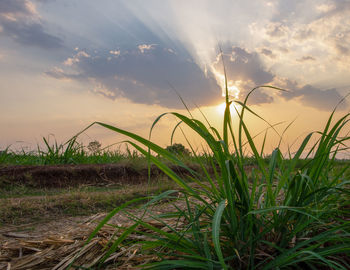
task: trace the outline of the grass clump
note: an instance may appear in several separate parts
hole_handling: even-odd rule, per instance
[[[127,136],[133,140],[127,142],[147,157],[178,185],[179,189],[167,191],[158,196],[142,199],[149,200],[142,209],[146,215],[167,227],[167,231],[160,230],[142,218],[134,216],[126,210],[127,204],[114,209],[99,225],[89,239],[118,212],[122,211],[134,222],[134,226],[120,229],[122,234],[111,246],[106,255],[114,253],[121,245],[135,244],[135,240],[128,240],[127,236],[135,233],[145,236],[137,242],[145,253],[152,252],[157,258],[152,262],[141,266],[150,269],[315,269],[350,269],[350,213],[349,208],[350,202],[349,179],[344,177],[348,164],[335,171],[336,155],[346,148],[349,137],[341,137],[342,132],[349,122],[349,113],[335,121],[333,110],[323,131],[308,134],[302,142],[295,154],[290,154],[285,158],[281,152],[278,144],[267,160],[263,155],[263,149],[258,149],[243,117],[247,111],[259,117],[246,105],[248,97],[242,102],[238,102],[242,108],[240,112],[236,109],[239,120],[237,132],[234,132],[230,109],[231,102],[228,98],[228,91],[226,86],[226,107],[223,122],[223,130],[221,135],[215,128],[196,119],[175,112],[169,113],[198,134],[210,149],[206,162],[212,165],[213,174],[209,174],[202,158],[198,157],[197,161],[201,166],[203,173],[199,174],[188,167],[173,153],[148,140],[130,132],[100,122],[94,123]],[[171,199],[175,210],[160,214],[151,210],[153,206],[163,199]],[[195,185],[189,185],[188,181],[171,170],[169,163],[180,166],[188,170]],[[246,169],[247,158],[243,155],[246,143],[250,148],[256,166],[248,173]],[[104,266],[105,256],[98,263],[99,267]],[[152,127],[158,122],[162,115],[154,123]],[[312,138],[317,138],[316,142],[312,142]],[[150,156],[150,150],[156,154]],[[169,222],[169,218],[178,222]],[[196,152],[191,153],[196,159]]]

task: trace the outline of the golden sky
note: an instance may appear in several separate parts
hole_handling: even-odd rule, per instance
[[[196,116],[200,117],[195,105],[202,109],[213,126],[220,127],[222,118],[223,63],[226,71],[233,99],[242,100],[252,87],[266,84],[289,89],[288,93],[269,89],[256,91],[249,100],[248,105],[272,124],[283,122],[278,128],[281,132],[287,124],[296,119],[284,138],[285,150],[301,135],[305,136],[308,132],[321,129],[335,105],[348,93],[350,82],[350,2],[345,0],[269,1],[152,1],[5,0],[0,2],[0,149],[10,145],[15,148],[27,147],[34,150],[43,137],[53,133],[59,142],[63,142],[94,121],[106,122],[146,136],[154,119],[163,112],[174,111],[186,113],[173,88],[182,96]],[[93,128],[80,138],[84,143],[97,139],[105,146],[125,138],[99,128]],[[177,122],[169,116],[158,124],[153,139],[164,146],[169,144],[171,131]],[[247,114],[247,122],[253,134],[257,134],[266,128],[266,124]],[[269,152],[279,139],[269,130],[271,134],[267,146]],[[346,101],[339,107],[339,115],[348,111],[349,107]],[[175,139],[184,142],[179,132]]]

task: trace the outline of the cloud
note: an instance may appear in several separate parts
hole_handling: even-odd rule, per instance
[[[187,101],[193,100],[202,105],[215,104],[220,98],[221,88],[215,72],[223,73],[221,59],[216,57],[218,51],[214,48],[218,41],[225,40],[236,47],[227,47],[224,51],[224,59],[228,77],[234,86],[239,87],[241,99],[255,86],[265,84],[272,84],[279,74],[303,83],[310,81],[314,84],[320,80],[319,74],[325,70],[333,55],[328,53],[331,49],[327,43],[333,42],[334,38],[339,39],[333,49],[346,54],[349,42],[345,42],[347,34],[345,30],[348,26],[342,26],[337,15],[329,15],[337,5],[327,5],[322,1],[323,6],[318,7],[317,0],[273,1],[265,8],[267,12],[264,16],[247,12],[251,4],[233,5],[223,4],[218,6],[209,1],[199,7],[203,12],[190,12],[193,3],[187,4],[163,3],[154,10],[157,1],[145,4],[141,1],[136,5],[126,1],[116,8],[111,4],[98,9],[102,16],[97,20],[92,16],[88,21],[81,20],[88,25],[86,32],[91,31],[90,40],[99,40],[90,47],[82,42],[71,45],[90,49],[80,50],[66,59],[61,69],[47,71],[47,75],[60,79],[77,80],[88,83],[93,91],[112,99],[125,97],[135,102],[149,104],[159,104],[169,107],[181,106],[168,84],[169,81]],[[267,91],[258,90],[252,96],[251,103],[256,104],[272,103],[274,96]],[[292,97],[310,106],[319,106],[308,101],[308,97],[317,94],[298,86],[299,94]],[[228,11],[227,6],[235,10],[234,20],[222,20],[222,11]],[[255,32],[250,32],[248,27],[255,24]],[[82,10],[88,14],[87,7],[83,5]],[[224,27],[222,22],[236,27]],[[321,92],[322,97],[325,88],[315,89]],[[336,96],[337,90],[327,95]],[[336,17],[338,26],[331,21]],[[243,25],[239,22],[238,18],[245,20]],[[254,2],[253,6],[266,5]],[[204,22],[209,27],[203,27],[200,22]],[[337,37],[337,26],[341,30]],[[342,19],[345,13],[339,11]],[[99,7],[91,1],[91,6]],[[317,58],[317,66],[312,64]],[[230,33],[238,31],[236,36]]]
[[[288,34],[289,30],[287,26],[279,22],[270,22],[266,27],[266,33],[269,37],[273,38],[278,39],[285,37]]]
[[[44,29],[43,24],[35,8],[35,6],[30,0],[2,0],[0,3],[0,28],[2,29],[1,33],[9,37],[16,42],[23,45],[35,46],[46,49],[56,49],[63,46],[63,42],[60,38],[50,34]]]
[[[338,57],[350,56],[350,20],[348,19],[350,15],[350,2],[341,0],[333,0],[328,9],[325,10],[318,18],[308,25],[308,29],[313,32],[320,41],[323,42],[329,46],[329,48],[333,48],[333,50]]]
[[[46,33],[42,25],[37,23],[28,24],[24,23],[12,22],[7,21],[2,23],[3,31],[7,36],[11,37],[14,41],[23,45],[35,46],[40,47],[46,49],[54,49],[62,47],[62,41],[61,39],[50,34]]]
[[[178,91],[185,101],[189,103],[192,101],[199,105],[211,105],[216,104],[222,99],[221,94],[221,89],[217,83],[214,75],[209,71],[206,75],[203,71],[196,63],[185,55],[180,54],[173,48],[168,48],[158,45],[141,44],[133,49],[123,50],[119,50],[117,57],[111,57],[111,51],[116,51],[111,49],[96,53],[84,51],[79,51],[73,56],[67,59],[64,63],[70,71],[57,68],[53,70],[46,72],[46,75],[63,80],[77,80],[91,83],[94,92],[98,92],[106,97],[113,99],[120,97],[124,97],[136,103],[149,104],[157,104],[171,108],[184,108],[180,101],[177,97],[175,92],[171,90],[170,83]]]
[[[316,61],[314,60],[317,60],[313,57],[308,55],[309,56],[304,56],[296,60],[299,62]]]
[[[260,60],[258,53],[254,52],[249,52],[243,48],[236,47],[226,48],[223,55],[227,76],[240,91],[240,99],[244,98],[250,90],[259,85],[271,85],[290,90],[287,92],[281,92],[280,96],[287,100],[295,99],[302,103],[303,105],[321,110],[328,111],[332,110],[343,97],[336,88],[326,89],[326,90],[310,85],[301,86],[296,82],[287,79],[283,79],[267,69]],[[267,103],[272,103],[274,100],[272,95],[267,90],[257,89],[251,96],[249,103],[253,105],[257,105]],[[221,58],[219,56],[214,64],[214,69],[223,74],[223,68]],[[314,57],[307,55],[297,60],[302,62],[311,61],[315,61]],[[269,56],[273,52],[266,48],[259,53]],[[348,105],[344,101],[339,108],[344,110]]]
[[[67,58],[63,63],[63,64],[67,66],[71,66],[75,63],[78,63],[80,60],[80,58],[87,58],[92,57],[89,54],[84,51],[78,51],[78,53],[77,53],[72,57]],[[117,52],[118,51],[110,51],[111,54],[118,55]]]
[[[261,54],[271,58],[273,59],[277,57],[276,56],[272,51],[272,50],[264,48],[262,48],[260,52]]]
[[[337,14],[342,14],[350,10],[350,2],[347,0],[333,0],[327,5],[320,6],[321,8],[322,13],[323,11],[322,17],[329,17],[333,16]]]
[[[268,37],[277,38],[278,43],[283,36],[288,36],[288,39],[284,39],[285,44],[300,51],[309,50],[312,48],[325,58],[326,57],[332,55],[339,58],[350,56],[350,20],[348,19],[350,15],[350,2],[347,0],[340,0],[318,1],[319,0],[299,1],[280,1],[275,15],[270,23],[265,27],[265,31]]]
[[[233,47],[229,48],[226,48],[223,53],[224,64],[228,80],[233,81],[233,83],[240,91],[240,98],[244,98],[249,91],[256,86],[270,83],[274,79],[275,75],[269,71],[267,71],[256,52],[251,52],[239,47]],[[260,104],[273,102],[273,98],[261,90],[255,91],[250,100],[250,104]],[[223,65],[220,54],[212,67],[219,73],[223,74]]]
[[[250,80],[256,84],[259,85],[273,81],[274,76],[271,72],[264,70],[266,69],[260,59],[258,54],[254,52],[251,53],[244,49],[239,47],[231,47],[233,48],[224,51],[223,59],[224,59],[225,68],[230,79],[235,80]],[[214,64],[215,70],[223,71],[223,65],[221,61],[221,57],[218,57],[218,61]]]
[[[138,49],[139,49],[141,53],[145,53],[143,52],[153,49],[155,45],[153,44],[140,44],[142,45],[138,45]]]
[[[280,81],[280,85],[279,86],[283,88],[288,90],[288,92],[280,92],[282,97],[287,100],[298,99],[303,105],[311,107],[324,111],[329,111],[333,110],[338,103],[343,99],[343,97],[336,88],[334,88],[323,90],[319,88],[315,87],[311,85],[297,86],[299,85],[295,82],[286,79]],[[342,110],[346,109],[348,106],[348,101],[343,101],[338,108]]]
[[[109,53],[116,56],[120,55],[120,50],[110,50]]]
[[[313,30],[309,28],[309,30],[306,26],[306,29],[301,29],[297,30],[297,31],[293,37],[297,40],[299,41],[303,41],[313,37],[315,36],[315,34],[314,30]]]

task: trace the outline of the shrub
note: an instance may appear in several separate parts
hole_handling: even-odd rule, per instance
[[[101,152],[101,143],[99,141],[95,140],[90,142],[89,143],[87,147],[91,154],[95,155]]]
[[[166,147],[166,150],[176,155],[183,156],[188,156],[190,155],[190,151],[189,150],[185,148],[185,146],[180,143],[175,143],[171,145]]]

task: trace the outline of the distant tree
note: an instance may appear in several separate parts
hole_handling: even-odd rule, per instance
[[[90,152],[90,153],[95,154],[99,153],[101,150],[101,143],[99,141],[95,140],[96,141],[91,141],[88,145],[87,147]]]
[[[166,147],[166,151],[167,150],[172,153],[178,155],[184,156],[188,156],[190,155],[190,151],[189,150],[185,148],[185,146],[180,143],[176,143]]]

